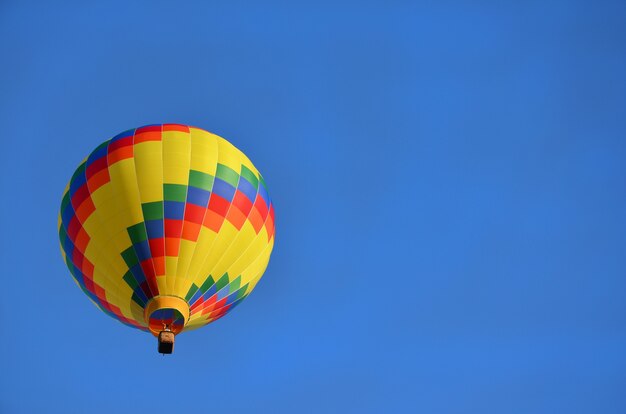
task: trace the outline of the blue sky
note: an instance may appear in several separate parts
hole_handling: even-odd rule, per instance
[[[626,4],[620,1],[432,2],[140,2],[60,3],[3,1],[0,7],[0,121],[3,129],[0,157],[2,248],[0,411],[4,413],[216,412],[321,413],[357,412],[458,413],[622,413],[626,411],[626,190],[626,24]],[[56,224],[62,192],[76,166],[97,144],[128,128],[164,121],[196,125],[226,137],[249,156],[265,176],[276,207],[277,241],[268,270],[252,295],[229,316],[205,328],[179,336],[174,356],[157,355],[154,337],[123,326],[97,310],[73,283],[59,253]]]

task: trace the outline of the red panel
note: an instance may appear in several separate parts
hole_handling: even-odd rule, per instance
[[[260,231],[264,223],[257,209],[253,208],[248,216],[248,219],[251,223],[254,228],[257,235]]]
[[[153,297],[153,295],[150,290],[150,286],[147,281],[143,281],[140,285],[140,287],[144,294],[148,299],[152,297]]]
[[[165,243],[165,252],[166,256],[175,257],[173,256],[178,256],[179,252],[180,242],[180,238],[167,238],[166,236]]]
[[[102,186],[110,181],[110,177],[108,169],[104,169],[96,173],[90,178],[87,180],[87,184],[90,191],[92,193]]]
[[[88,291],[95,294],[95,286],[93,281],[91,278],[85,277],[83,280],[85,287]]]
[[[74,244],[80,251],[85,252],[88,244],[90,240],[90,238],[88,234],[85,230],[85,229],[81,227],[77,234],[75,239],[73,242]]]
[[[109,167],[119,161],[133,157],[133,146],[126,146],[128,147],[123,147],[115,151],[109,153],[108,157],[108,161]]]
[[[268,237],[268,242],[273,237],[274,233],[274,225],[273,221],[271,217],[268,217],[266,221],[265,226],[267,231]]]
[[[274,210],[273,203],[270,202],[269,216],[273,219],[271,220],[275,220],[275,215],[273,214],[275,214]]]
[[[133,138],[133,136],[129,136],[117,140],[113,142],[110,142],[107,149],[109,154],[110,154],[115,151],[125,147],[129,147],[130,146],[132,150]]]
[[[233,207],[229,209],[226,219],[238,229],[236,230],[240,230],[246,220],[246,215],[244,215],[237,207]]]
[[[201,224],[203,221],[206,210],[206,208],[189,203],[188,202],[185,206],[184,220],[194,223]]]
[[[76,267],[82,271],[82,267],[84,256],[77,248],[74,248],[74,249],[72,253],[72,261]]]
[[[183,239],[191,241],[196,241],[201,228],[201,224],[185,221],[183,228],[182,237]]]
[[[150,277],[146,279],[148,280],[147,281],[151,291],[153,294],[147,297],[152,297],[158,295],[159,293],[158,285],[156,283],[156,277]]]
[[[106,298],[106,294],[103,288],[98,285],[98,284],[94,282],[94,294],[105,303],[107,303]]]
[[[165,275],[165,269],[166,271],[165,262],[165,258],[163,257],[153,257],[153,262],[155,270],[157,277],[164,275]]]
[[[111,311],[121,319],[124,318],[120,309],[114,305],[110,305],[110,307]]]
[[[180,238],[182,233],[182,225],[183,221],[181,220],[168,219],[164,219],[164,230],[166,238]]]
[[[82,186],[78,188],[76,192],[72,195],[71,201],[74,208],[75,209],[82,204],[82,202],[90,196],[90,194],[89,189],[88,189],[86,184],[83,184]]]
[[[77,217],[73,216],[71,219],[69,225],[68,223],[67,233],[71,241],[75,240],[79,230],[82,227]]]
[[[257,197],[256,202],[255,200],[254,206],[259,212],[260,216],[264,221],[268,214],[268,208],[265,202],[262,197]]]
[[[157,257],[161,257],[165,255],[165,243],[164,238],[159,238],[155,239],[149,239],[149,242],[151,254],[153,258]]]
[[[91,198],[88,198],[87,200],[83,202],[80,206],[75,212],[76,216],[81,223],[85,223],[86,221],[89,217],[95,210],[95,206]]]
[[[82,273],[86,276],[92,279],[93,279],[94,267],[94,265],[86,258],[83,259],[82,269]]]
[[[204,226],[212,230],[217,233],[220,229],[224,220],[222,216],[210,210],[207,210],[203,223]]]
[[[161,141],[162,135],[160,129],[155,131],[151,130],[148,130],[148,128],[154,128],[152,127],[145,127],[137,130],[134,140],[134,144],[136,145],[143,142],[152,141]]]
[[[198,309],[196,310],[202,310],[206,307],[212,306],[216,302],[217,298],[217,294],[215,294],[208,298],[208,299],[203,301],[202,306]]]
[[[245,194],[244,194],[238,190],[237,190],[232,203],[233,205],[237,206],[242,213],[247,216],[253,204],[252,203]]]
[[[222,197],[212,192],[210,199],[208,209],[219,214],[224,218],[227,213],[228,209],[230,205],[230,202]]]
[[[204,315],[210,312],[215,309],[219,308],[225,305],[227,300],[227,297],[226,297],[222,299],[209,306],[204,308],[201,314]]]
[[[88,180],[95,174],[100,171],[106,168],[107,168],[107,156],[105,155],[92,162],[86,169],[86,176]]]
[[[145,276],[148,281],[155,278],[155,273],[153,265],[151,259],[146,259],[140,263],[142,269]]]
[[[195,309],[199,308],[202,303],[204,303],[204,300],[201,296],[200,298],[196,300],[196,301],[190,308],[191,314],[195,313]]]
[[[148,126],[144,126],[137,129],[136,128],[135,135],[137,134],[149,132],[160,132],[162,129],[161,125],[150,125]]]
[[[188,126],[180,124],[163,124],[163,131],[174,131],[189,132],[189,130]]]
[[[101,306],[105,309],[109,311],[111,311],[111,308],[109,303],[103,298],[101,298],[100,301]]]
[[[211,314],[211,318],[212,317],[216,319],[222,316],[227,312],[230,307],[230,305],[226,305],[219,309],[218,309]]]

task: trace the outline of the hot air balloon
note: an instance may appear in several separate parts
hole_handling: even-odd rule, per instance
[[[243,153],[223,138],[199,128],[178,124],[147,125],[124,132],[98,146],[77,168],[64,192],[58,222],[61,249],[64,260],[76,284],[104,313],[131,327],[151,333],[158,338],[158,350],[162,353],[172,353],[175,334],[204,326],[224,316],[250,294],[266,269],[274,243],[274,208],[263,177]]]

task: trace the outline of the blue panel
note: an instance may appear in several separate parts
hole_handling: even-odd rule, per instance
[[[148,239],[153,239],[164,238],[164,229],[162,220],[149,220],[145,222]]]
[[[246,177],[241,176],[239,182],[238,188],[253,204],[254,202],[256,197],[257,191],[255,187],[244,178]]]
[[[208,299],[216,293],[217,289],[217,285],[215,284],[213,284],[206,292],[203,296],[203,299],[206,300]]]
[[[114,142],[121,139],[131,136],[133,136],[135,132],[135,129],[131,129],[126,131],[125,131],[117,135],[110,140],[110,142]]]
[[[148,302],[148,299],[143,291],[140,286],[133,291],[140,299],[144,304]]]
[[[73,258],[73,252],[75,247],[69,237],[66,237],[64,241],[63,247],[66,254],[67,259],[70,260]]]
[[[133,245],[135,251],[140,262],[144,262],[142,261],[152,258],[148,240],[145,240]]]
[[[63,226],[67,229],[71,220],[75,215],[75,212],[73,206],[69,203],[61,214]]]
[[[209,191],[191,186],[189,185],[187,195],[187,203],[188,203],[207,208],[209,199],[211,193]]]
[[[270,204],[270,200],[269,195],[263,184],[260,181],[259,190],[259,195],[262,197],[269,209]]]
[[[84,168],[80,172],[74,175],[70,184],[70,197],[72,197],[75,193],[81,186],[86,184],[86,179],[85,172]]]
[[[232,311],[232,309],[233,309],[243,301],[246,297],[247,296],[244,296],[242,297],[231,304],[230,309],[229,307],[228,312]]]
[[[108,152],[108,145],[109,141],[106,142],[102,144],[91,153],[86,163],[86,168],[90,165],[95,161],[103,157],[106,157]]]
[[[217,299],[218,301],[228,296],[229,292],[229,285],[226,285],[225,287],[220,290],[217,294]]]
[[[213,193],[214,193],[224,198],[229,201],[232,200],[235,192],[235,188],[228,183],[216,177],[214,181],[213,189]]]
[[[195,294],[194,294],[189,302],[192,306],[201,296],[202,298],[202,291],[199,289],[198,288]]]
[[[236,292],[235,292],[228,296],[228,298],[226,302],[226,305],[230,305],[237,300],[238,292],[237,290]]]
[[[145,275],[139,263],[129,269],[135,278],[135,279],[140,285],[144,282],[146,281]]]
[[[184,216],[185,203],[181,202],[174,201],[170,201],[164,200],[164,217],[167,219],[171,219],[182,220]]]

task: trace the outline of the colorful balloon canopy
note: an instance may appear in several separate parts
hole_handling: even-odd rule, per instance
[[[223,138],[198,128],[177,124],[147,125],[124,132],[98,146],[78,167],[64,193],[59,216],[59,235],[63,257],[74,279],[87,296],[104,312],[125,324],[157,335],[165,329],[175,333],[200,327],[218,319],[238,305],[253,289],[266,269],[274,243],[274,209],[262,176],[246,156]]]

